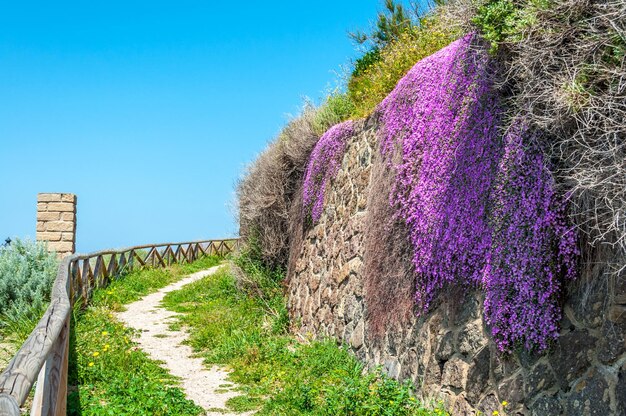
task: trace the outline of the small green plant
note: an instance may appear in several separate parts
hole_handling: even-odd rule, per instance
[[[58,263],[55,253],[48,253],[46,245],[25,240],[16,239],[8,246],[0,249],[0,334],[8,338],[13,343],[20,344],[32,330],[48,305],[52,283],[57,273]]]
[[[538,11],[543,10],[550,7],[550,0],[532,0],[519,3],[511,0],[488,0],[479,6],[472,21],[480,31],[483,38],[491,44],[490,52],[495,53],[503,43],[521,41],[525,29],[537,23],[536,15]]]

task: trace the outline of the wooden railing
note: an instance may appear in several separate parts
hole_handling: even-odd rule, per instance
[[[62,259],[52,290],[50,305],[35,328],[0,376],[0,416],[18,416],[37,378],[36,388],[31,409],[31,415],[66,415],[66,409],[70,319],[72,309],[75,303],[88,304],[94,289],[104,287],[113,279],[123,273],[141,267],[165,267],[175,263],[187,263],[205,255],[225,255],[239,248],[239,239],[226,239],[138,246],[119,250],[106,250],[85,255],[77,254]]]

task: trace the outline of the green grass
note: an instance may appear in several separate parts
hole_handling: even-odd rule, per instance
[[[167,269],[148,269],[132,272],[112,282],[109,287],[94,292],[91,304],[84,310],[76,306],[73,317],[73,337],[71,341],[70,370],[68,408],[68,415],[199,415],[203,410],[184,397],[176,379],[138,348],[133,341],[133,331],[115,319],[113,312],[122,310],[124,304],[132,302],[173,282],[190,273],[216,265],[220,260],[215,257],[206,257],[188,265],[177,265]]]
[[[380,415],[397,416],[446,414],[440,405],[426,406],[413,398],[411,384],[402,384],[385,376],[379,371],[367,373],[361,364],[346,350],[330,340],[299,343],[286,332],[286,316],[279,275],[267,273],[253,262],[244,257],[237,262],[248,272],[236,279],[232,272],[226,269],[165,296],[164,304],[167,308],[182,313],[182,324],[191,327],[189,344],[205,359],[207,364],[220,364],[230,366],[232,381],[240,384],[243,395],[226,403],[232,411],[258,409],[258,415]]]

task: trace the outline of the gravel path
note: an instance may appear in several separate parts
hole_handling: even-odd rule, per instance
[[[168,310],[161,306],[161,302],[166,294],[180,289],[184,286],[217,272],[220,266],[216,266],[190,275],[177,282],[126,306],[126,311],[117,313],[117,317],[128,326],[137,330],[141,331],[137,341],[139,345],[152,359],[162,361],[164,366],[171,374],[180,378],[182,387],[188,399],[192,400],[207,411],[206,415],[235,415],[224,411],[227,399],[240,395],[235,391],[231,391],[235,386],[227,380],[228,372],[216,366],[208,369],[203,365],[203,360],[194,356],[192,348],[182,343],[188,338],[186,330],[174,331],[169,330],[169,324],[177,319],[178,314]],[[241,415],[250,415],[254,412],[249,412]]]

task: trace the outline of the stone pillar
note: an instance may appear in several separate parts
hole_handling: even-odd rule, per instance
[[[46,242],[50,251],[55,251],[60,259],[75,252],[76,210],[76,195],[64,193],[39,193],[37,201],[37,217],[36,240]]]

